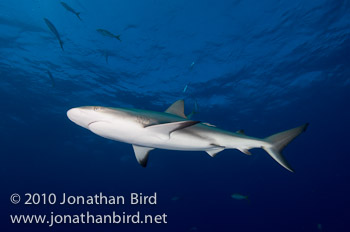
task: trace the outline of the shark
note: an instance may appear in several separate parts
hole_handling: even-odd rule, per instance
[[[138,162],[141,166],[146,167],[148,162],[149,152],[155,149],[160,149],[186,151],[204,151],[212,157],[216,156],[220,152],[226,149],[237,149],[247,155],[251,155],[250,149],[257,148],[261,148],[267,152],[271,157],[287,170],[295,172],[282,154],[282,150],[308,127],[308,123],[292,129],[288,130],[263,138],[259,138],[248,136],[241,130],[236,132],[232,132],[220,129],[211,124],[189,119],[184,112],[184,100],[178,100],[169,107],[163,112],[138,109],[105,107],[99,106],[85,106],[73,108],[67,111],[67,116],[71,121],[80,126],[89,130],[95,134],[108,139],[131,144]]]
[[[80,16],[80,12],[76,12],[75,10],[66,3],[62,1],[60,2],[63,7],[68,11],[74,14],[78,17],[79,20],[81,20]]]
[[[115,35],[107,30],[103,29],[96,29],[97,32],[104,36],[114,38],[120,41],[121,42],[120,36],[122,35]]]
[[[47,18],[44,18],[44,20],[46,24],[53,34],[54,34],[58,41],[63,52],[64,50],[63,45],[63,41],[62,41],[58,32],[56,28],[53,24],[54,23],[50,22]]]

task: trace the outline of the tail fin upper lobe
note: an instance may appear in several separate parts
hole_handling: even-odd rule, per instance
[[[287,145],[295,138],[300,134],[305,131],[309,124],[307,123],[303,125],[286,131],[275,134],[266,138],[265,139],[266,142],[270,144],[269,146],[263,146],[262,148],[274,159],[281,165],[288,170],[292,172],[294,172],[294,171],[283,156],[282,152],[286,145]]]

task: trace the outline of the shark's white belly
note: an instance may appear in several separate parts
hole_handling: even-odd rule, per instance
[[[137,141],[139,141],[137,145],[150,147],[164,149],[173,150],[204,151],[210,149],[214,147],[211,143],[211,139],[205,139],[201,137],[194,135],[186,133],[180,132],[173,132],[170,136],[170,138],[164,138],[156,136],[149,136],[139,137]]]
[[[130,122],[128,123],[125,122],[121,124],[104,122],[97,122],[89,125],[89,129],[94,133],[105,138],[113,140],[146,147],[174,150],[202,151],[210,149],[215,147],[216,140],[209,135],[211,134],[201,134],[200,136],[195,133],[190,133],[191,131],[184,129],[185,130],[176,131],[170,134],[170,137],[167,137],[161,134],[154,133],[150,133],[143,127],[139,124]]]

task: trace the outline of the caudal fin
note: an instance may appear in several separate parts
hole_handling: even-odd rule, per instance
[[[76,15],[81,22],[82,20],[80,17],[80,12],[77,12]]]
[[[115,35],[114,37],[121,42],[122,40],[120,38],[121,35]]]
[[[62,51],[64,51],[63,45],[63,41],[59,40],[60,48],[61,46]]]
[[[282,154],[283,149],[295,138],[300,134],[305,131],[309,124],[307,123],[303,125],[286,131],[275,134],[266,138],[265,139],[266,142],[270,144],[269,146],[263,146],[262,148],[274,159],[281,165],[288,170],[292,172],[294,172],[294,171],[288,163]]]

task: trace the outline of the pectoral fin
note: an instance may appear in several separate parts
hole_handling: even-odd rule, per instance
[[[135,145],[133,145],[134,152],[137,160],[142,167],[146,167],[148,160],[149,152],[155,148],[144,147]]]
[[[171,133],[177,130],[183,129],[185,128],[196,124],[200,122],[198,121],[178,121],[180,122],[175,122],[160,124],[149,126],[145,128],[147,130],[154,135],[163,139],[169,139]]]

